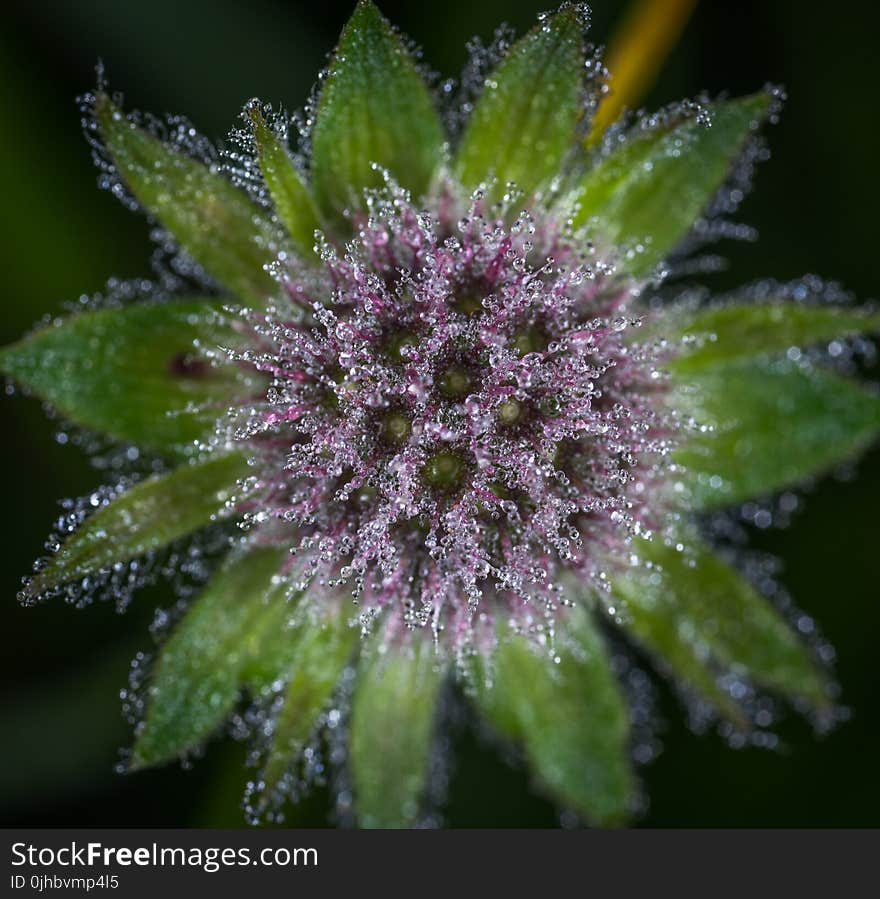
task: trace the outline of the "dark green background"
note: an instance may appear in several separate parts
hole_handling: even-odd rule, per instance
[[[125,89],[129,104],[157,112],[186,112],[205,133],[221,138],[245,100],[253,96],[295,107],[303,103],[351,4],[213,0],[23,4],[6,14],[0,42],[0,279],[4,309],[0,342],[10,342],[64,301],[99,289],[108,275],[131,276],[148,273],[147,226],[95,186],[95,174],[80,130],[74,95],[92,86],[94,61],[104,59],[114,88]],[[173,768],[124,777],[112,772],[117,750],[130,739],[116,699],[133,652],[152,645],[146,629],[154,606],[169,599],[160,588],[140,594],[124,617],[104,602],[80,612],[57,603],[23,610],[14,602],[17,585],[42,546],[61,497],[84,494],[101,480],[78,450],[59,446],[37,403],[16,396],[0,402],[0,465],[5,535],[0,573],[3,702],[0,711],[0,824],[240,824],[241,747],[216,743],[192,772]],[[880,16],[874,3],[840,0],[815,14],[798,1],[727,3],[704,1],[650,98],[655,105],[706,89],[746,93],[769,81],[784,83],[791,95],[781,123],[770,135],[773,157],[763,168],[741,216],[762,230],[759,244],[726,246],[733,270],[710,279],[719,289],[769,274],[783,280],[816,271],[867,298],[877,295],[878,151],[876,41]],[[675,700],[661,687],[663,755],[642,773],[651,806],[641,823],[656,826],[879,825],[880,716],[875,695],[880,607],[876,577],[880,491],[880,452],[873,451],[850,482],[826,480],[788,530],[755,534],[755,542],[784,559],[783,581],[839,651],[838,672],[854,719],[820,740],[801,722],[786,723],[784,752],[730,751],[716,735],[696,736],[685,728]],[[459,739],[448,814],[451,825],[553,825],[553,808],[531,794],[525,774],[508,767],[466,731]],[[527,0],[446,0],[437,4],[387,2],[384,11],[423,46],[428,60],[445,75],[455,75],[465,59],[464,41],[475,33],[487,36],[502,18],[523,31],[541,6]],[[623,4],[597,0],[594,39],[605,42]],[[323,823],[326,796],[320,793],[292,819],[298,823]]]

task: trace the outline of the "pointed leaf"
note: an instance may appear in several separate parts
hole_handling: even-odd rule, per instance
[[[307,258],[314,256],[314,232],[319,226],[318,216],[310,193],[287,150],[265,119],[257,106],[253,105],[248,110],[253,126],[260,168],[270,192],[279,218],[302,255]]]
[[[424,792],[429,771],[429,757],[434,730],[437,698],[446,669],[438,662],[431,640],[417,639],[404,649],[392,645],[385,654],[367,653],[362,656],[352,708],[350,758],[356,810],[362,827],[409,827],[416,822],[420,797]]]
[[[182,465],[168,474],[152,477],[133,486],[88,517],[64,542],[59,550],[25,587],[24,594],[33,597],[66,582],[77,579],[160,548],[208,524],[223,514],[225,501],[232,495],[238,479],[246,476],[249,470],[245,459],[237,453],[211,456],[201,461]]]
[[[272,582],[287,554],[285,549],[265,548],[250,551],[226,562],[190,608],[161,651],[149,691],[147,713],[135,745],[131,767],[139,768],[169,760],[199,745],[221,725],[237,701],[242,682],[241,670],[255,650],[253,634],[262,630],[262,619],[287,605],[283,590]]]
[[[601,250],[620,249],[630,245],[644,245],[644,250],[617,262],[622,270],[639,275],[646,274],[666,257],[686,235],[725,180],[750,137],[767,115],[770,108],[770,96],[763,93],[735,100],[712,104],[712,121],[710,126],[692,118],[636,135],[586,174],[574,198],[580,209],[573,218],[576,225],[588,225]]]
[[[651,601],[656,591],[645,592],[633,577],[615,584],[615,594],[626,602],[628,612],[626,632],[650,653],[657,668],[675,678],[680,686],[697,695],[714,707],[717,712],[742,730],[747,729],[748,723],[744,711],[720,682],[723,671],[717,660],[710,654],[708,646],[696,637],[687,619],[679,621],[678,612],[669,598],[659,601]]]
[[[527,759],[545,789],[555,799],[570,806],[591,821],[601,825],[618,825],[625,819],[634,795],[634,785],[628,759],[628,713],[599,634],[584,609],[574,609],[558,630],[557,664],[519,635],[502,633],[488,671],[475,676],[477,705],[502,735],[521,745]]]
[[[240,673],[241,682],[253,696],[276,695],[279,683],[285,679],[297,655],[299,641],[306,628],[307,619],[302,612],[304,593],[295,590],[290,580],[280,580],[277,591],[278,601],[268,602],[262,616],[256,621],[247,635],[241,635],[244,646],[243,664]],[[285,550],[285,557],[289,556],[289,550]]]
[[[183,452],[193,449],[194,442],[210,435],[214,423],[230,405],[260,390],[260,381],[243,368],[231,364],[214,366],[198,356],[196,342],[207,348],[236,343],[236,333],[214,304],[206,300],[187,300],[84,312],[41,330],[0,352],[0,369],[50,403],[72,421],[117,438],[162,451]]]
[[[424,194],[441,159],[444,135],[431,95],[407,48],[372,2],[361,0],[343,31],[318,102],[312,139],[312,172],[314,192],[320,209],[329,219],[339,222],[343,208],[359,209],[362,205],[364,188],[382,186],[382,176],[371,168],[373,162],[387,169],[400,185],[418,195]]]
[[[847,460],[866,448],[880,433],[880,396],[876,390],[817,367],[801,367],[783,360],[777,363],[749,361],[704,368],[681,380],[671,402],[681,412],[692,415],[698,424],[715,430],[682,433],[683,442],[676,452],[676,460],[687,468],[685,480],[692,491],[692,503],[700,509],[732,504],[795,484]]]
[[[544,21],[516,44],[488,79],[463,136],[455,164],[455,173],[466,188],[473,189],[494,173],[498,180],[495,199],[502,193],[508,181],[514,181],[527,197],[560,173],[562,162],[575,146],[577,124],[583,110],[584,64],[583,29],[575,8],[569,7]]]
[[[310,622],[302,626],[293,648],[284,700],[275,723],[275,731],[262,774],[264,805],[279,801],[279,787],[312,736],[320,716],[327,705],[359,640],[359,630],[348,623],[345,614],[339,613],[320,621]]]
[[[95,114],[103,141],[121,179],[142,206],[170,231],[183,249],[212,276],[241,299],[258,303],[275,293],[277,284],[263,268],[277,256],[279,230],[249,197],[213,168],[165,144],[125,116],[104,93],[95,98]]]
[[[658,540],[638,540],[634,550],[653,567],[636,569],[614,581],[614,592],[625,599],[628,628],[671,666],[679,678],[730,715],[730,698],[719,697],[720,688],[711,675],[712,669],[731,669],[756,683],[820,708],[829,707],[828,681],[812,661],[810,654],[780,615],[744,578],[695,537],[689,535],[681,541],[686,550],[682,553]]]
[[[682,686],[700,695],[731,721],[745,729],[747,722],[742,709],[720,683],[718,667],[709,656],[707,648],[695,642],[689,630],[680,629],[676,614],[664,603],[650,601],[640,587],[638,576],[647,577],[645,572],[614,579],[615,596],[627,604],[626,633],[650,652],[658,669],[674,676]],[[570,576],[563,576],[562,580],[573,598],[592,610],[597,607],[596,598],[584,581]]]
[[[681,354],[670,362],[671,370],[679,374],[745,358],[784,353],[791,347],[805,347],[822,342],[880,330],[880,314],[863,309],[824,305],[806,305],[791,301],[782,302],[734,303],[695,311],[669,310],[657,329],[667,337],[694,338],[690,345],[685,345]]]

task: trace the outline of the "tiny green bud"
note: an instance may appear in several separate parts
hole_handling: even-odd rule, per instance
[[[431,456],[423,468],[423,474],[426,481],[431,486],[442,489],[452,489],[460,484],[465,473],[465,465],[462,459],[454,453],[447,451],[442,451]]]
[[[402,354],[401,350],[405,347],[409,347],[417,345],[418,341],[417,337],[412,333],[404,331],[394,334],[390,340],[388,346],[389,355],[395,360],[403,362],[407,361],[406,357]]]
[[[498,407],[498,417],[499,423],[505,426],[512,426],[521,420],[525,411],[521,403],[512,399],[502,402]]]
[[[463,314],[470,317],[477,315],[483,311],[482,303],[480,298],[476,293],[470,292],[466,292],[455,297],[454,304],[455,308]]]
[[[411,432],[411,424],[408,418],[404,414],[399,411],[390,411],[384,416],[382,424],[382,430],[383,434],[388,441],[396,444],[403,443],[409,436]]]
[[[452,365],[443,374],[438,383],[440,392],[446,397],[450,399],[459,399],[464,397],[471,391],[472,380],[468,371],[462,365]]]
[[[535,328],[532,328],[522,331],[513,338],[512,344],[515,349],[521,356],[529,353],[542,351],[547,347],[548,341],[543,333]]]

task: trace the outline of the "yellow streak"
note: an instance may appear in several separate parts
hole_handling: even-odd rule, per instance
[[[610,93],[603,99],[597,111],[588,140],[590,145],[600,138],[605,129],[617,119],[625,107],[635,107],[653,83],[665,60],[675,45],[698,0],[634,0],[610,45],[606,61],[609,74]]]

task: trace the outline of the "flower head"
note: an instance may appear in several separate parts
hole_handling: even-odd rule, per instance
[[[718,301],[674,286],[676,270],[701,239],[723,236],[761,150],[756,131],[779,110],[778,90],[729,101],[694,101],[610,127],[600,141],[585,141],[602,94],[603,65],[584,41],[586,10],[566,5],[514,45],[477,61],[458,110],[446,124],[408,49],[371,3],[360,2],[310,108],[295,120],[251,100],[223,153],[198,136],[187,121],[125,115],[103,85],[84,100],[85,122],[107,188],[151,216],[171,262],[150,291],[136,290],[42,330],[0,354],[1,367],[79,425],[106,433],[124,447],[123,458],[152,461],[65,515],[53,551],[24,585],[22,599],[125,592],[170,545],[165,567],[205,584],[126,701],[138,723],[132,766],[152,765],[194,750],[229,717],[245,690],[253,703],[236,727],[252,733],[260,774],[250,786],[248,806],[257,818],[300,790],[300,772],[320,770],[317,734],[342,731],[356,814],[363,824],[413,824],[427,790],[442,694],[468,698],[499,736],[518,745],[545,791],[589,821],[614,824],[635,805],[630,718],[616,674],[632,646],[676,678],[693,711],[720,716],[728,733],[766,743],[771,708],[754,690],[768,688],[828,721],[836,689],[818,661],[824,647],[803,645],[716,533],[702,536],[695,515],[772,494],[856,454],[880,429],[879,396],[841,370],[845,340],[880,326],[878,313],[845,303],[813,278],[788,287],[767,283]],[[298,156],[287,143],[291,121],[302,123]],[[833,339],[838,354],[809,349]]]
[[[608,277],[550,215],[539,224],[526,212],[514,220],[476,198],[460,218],[453,198],[438,201],[436,217],[414,206],[403,190],[373,194],[343,257],[330,243],[319,248],[323,266],[316,272],[294,260],[282,267],[283,296],[265,310],[244,315],[248,349],[231,355],[270,377],[265,405],[249,405],[220,425],[220,445],[243,440],[258,461],[246,521],[297,553],[292,563],[302,588],[334,590],[351,580],[364,622],[388,612],[388,631],[429,626],[445,650],[472,645],[476,622],[500,615],[517,619],[551,612],[563,600],[561,569],[585,583],[599,578],[608,555],[624,555],[629,535],[642,533],[664,505],[656,484],[669,442],[659,401],[653,350],[627,342],[629,289]]]

